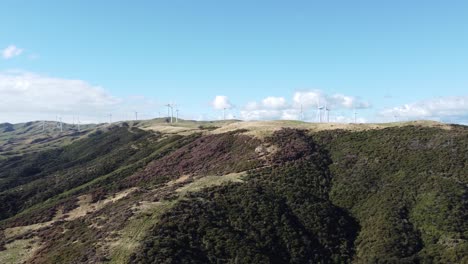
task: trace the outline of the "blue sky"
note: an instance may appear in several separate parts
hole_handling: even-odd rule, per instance
[[[361,122],[380,122],[411,119],[431,119],[467,124],[468,109],[468,1],[462,1],[234,1],[46,1],[3,0],[0,15],[0,121],[16,122],[34,119],[54,119],[58,115],[68,119],[77,114],[89,122],[101,121],[111,111],[116,119],[129,119],[133,111],[139,111],[144,119],[166,112],[163,105],[169,102],[178,103],[182,117],[197,119],[216,119],[221,117],[221,108],[227,107],[230,117],[249,119],[299,119],[300,103],[305,106],[305,120],[316,121],[316,103],[331,107],[332,121],[349,122],[356,110]],[[215,96],[224,96],[214,104]]]

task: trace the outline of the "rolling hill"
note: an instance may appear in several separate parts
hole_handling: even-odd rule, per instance
[[[86,126],[80,131],[68,129],[61,133],[55,129],[43,131],[42,122],[0,125],[0,263],[461,263],[468,262],[468,137],[468,127],[426,121],[384,124],[316,124],[291,121],[247,122],[236,121],[198,122],[185,120],[171,125],[163,119]]]

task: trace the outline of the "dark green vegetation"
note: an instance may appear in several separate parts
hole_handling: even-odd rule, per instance
[[[167,185],[168,182],[183,176],[202,177],[208,174],[220,174],[249,170],[259,165],[254,149],[259,140],[237,134],[242,131],[216,135],[201,136],[198,132],[186,136],[164,134],[141,130],[124,123],[119,125],[99,129],[85,137],[70,144],[35,153],[26,153],[0,161],[0,221],[0,246],[5,246],[14,241],[36,237],[40,239],[41,248],[34,257],[34,263],[69,263],[75,260],[86,262],[102,261],[110,257],[109,244],[96,249],[96,244],[103,244],[101,240],[106,237],[120,238],[114,232],[125,226],[130,218],[135,221],[134,212],[141,201],[153,202],[174,199],[174,190],[180,185]],[[122,192],[126,193],[123,200],[117,203],[108,201]],[[27,231],[11,231],[14,226]],[[27,232],[28,228],[32,228],[33,232]],[[35,227],[39,223],[45,223]]]
[[[148,263],[215,263],[219,261],[238,263],[304,263],[331,262],[345,262],[353,256],[353,242],[358,230],[358,225],[345,211],[335,206],[328,201],[330,175],[326,168],[330,162],[326,155],[304,133],[293,130],[283,130],[268,141],[275,142],[283,150],[273,156],[273,166],[253,172],[249,176],[246,183],[226,185],[194,194],[188,199],[179,204],[162,218],[160,224],[153,230],[140,254],[135,257],[137,262]]]
[[[81,131],[75,126],[68,124],[63,125],[64,132],[60,132],[56,122],[45,122],[37,121],[18,124],[0,123],[0,160],[10,157],[21,155],[28,153],[34,153],[66,145],[82,137],[97,127],[99,125],[81,125]]]
[[[93,201],[99,200],[109,193],[125,188],[128,184],[124,177],[132,175],[138,170],[154,159],[160,158],[169,152],[177,149],[197,137],[196,135],[185,138],[178,136],[164,138],[160,135],[124,126],[114,127],[107,132],[97,131],[91,134],[87,138],[56,149],[10,158],[0,162],[0,220],[10,217],[20,212],[25,211],[24,213],[10,220],[15,221],[15,225],[21,225],[50,220],[56,212],[57,207],[69,204],[79,194],[89,192],[93,195]]]
[[[411,127],[404,127],[359,132],[327,131],[308,136],[301,132],[286,130],[276,134],[269,141],[278,145],[281,149],[273,158],[272,167],[251,172],[245,183],[213,188],[192,196],[164,215],[147,239],[139,254],[134,256],[135,260],[142,263],[216,263],[220,260],[230,263],[341,263],[345,262],[366,263],[461,263],[468,260],[468,133],[465,127],[455,127],[451,130]]]
[[[28,263],[322,263],[468,263],[468,128],[461,126],[452,126],[448,129],[414,126],[406,126],[372,130],[354,131],[330,130],[312,133],[304,130],[282,129],[263,139],[248,136],[241,130],[220,134],[211,134],[221,123],[198,123],[187,121],[184,128],[192,129],[190,133],[172,134],[141,130],[137,127],[161,126],[164,120],[156,120],[151,123],[126,123],[103,127],[78,134],[65,134],[53,144],[42,149],[37,123],[0,126],[0,138],[16,144],[13,151],[1,152],[0,167],[0,261],[7,259],[1,253],[13,254],[13,242],[35,240],[34,250],[24,247],[30,256]],[[194,185],[210,186],[209,180],[245,173],[241,182],[233,182],[182,195],[178,188]],[[29,142],[29,149],[19,142]],[[33,133],[33,141],[25,138]],[[30,126],[35,128],[22,134]]]
[[[414,127],[409,126],[396,129],[372,130],[358,133],[327,131],[316,135],[317,141],[328,149],[331,159],[335,161],[330,167],[333,177],[330,198],[333,203],[350,211],[361,225],[361,231],[356,241],[357,261],[365,263],[380,261],[394,262],[461,263],[468,260],[468,133],[466,127],[454,127],[450,130]]]

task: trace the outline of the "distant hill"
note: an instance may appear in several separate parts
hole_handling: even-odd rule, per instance
[[[70,125],[62,132],[57,130],[54,122],[45,123],[48,130],[42,128],[42,122],[19,124],[0,124],[0,263],[426,263],[466,263],[468,259],[468,127],[426,121],[384,124],[316,124],[292,121],[244,122],[234,120],[228,121],[201,122],[182,120],[172,125],[163,119],[85,126],[80,132]]]
[[[30,122],[17,124],[3,123],[0,124],[0,159],[22,154],[40,151],[68,144],[72,141],[78,139],[100,125],[93,124],[81,125],[79,129],[77,125],[73,125],[64,123],[61,132],[57,122],[47,121],[36,121],[34,122]]]

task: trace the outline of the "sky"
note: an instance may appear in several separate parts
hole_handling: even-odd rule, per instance
[[[313,122],[321,121],[338,122],[358,122],[387,122],[425,119],[464,124],[468,122],[468,1],[399,0],[387,1],[359,0],[302,1],[256,0],[221,1],[217,0],[97,1],[50,1],[0,0],[0,122],[22,122],[34,120],[56,120],[59,116],[66,122],[108,122],[133,118],[145,119],[166,116],[168,103],[175,104],[181,118],[201,120],[221,120],[225,111],[226,117],[247,120],[295,119]]]

